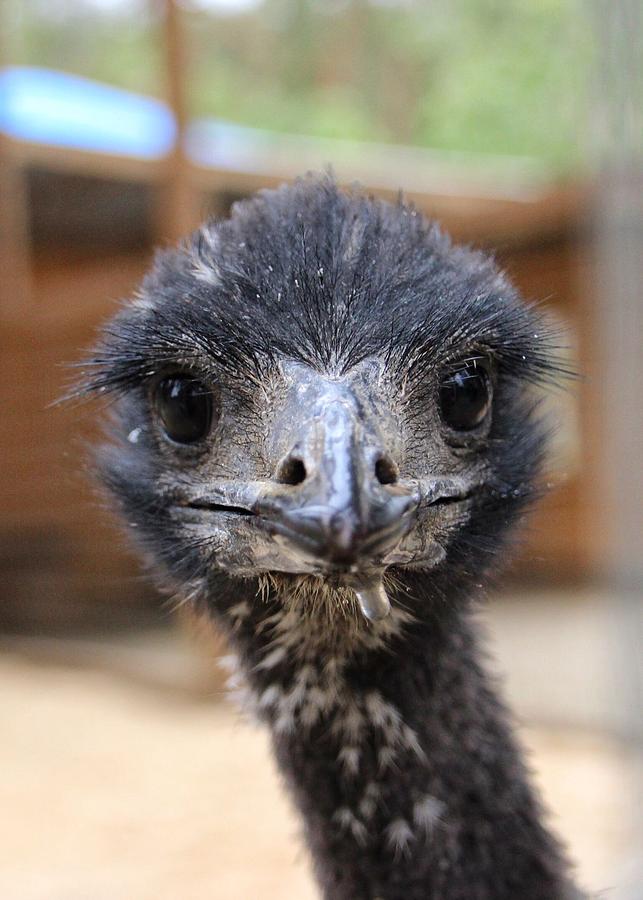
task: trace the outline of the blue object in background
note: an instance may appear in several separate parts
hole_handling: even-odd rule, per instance
[[[170,151],[175,140],[176,126],[170,110],[160,101],[76,76],[52,70],[29,67],[10,67],[0,71],[0,130],[16,139],[57,146],[149,159],[160,158]]]
[[[294,135],[285,135],[217,119],[197,119],[190,123],[187,130],[185,146],[187,156],[198,165],[205,167],[213,166],[234,171],[262,171],[268,157],[274,162],[275,153],[285,147],[288,151],[294,147],[299,150],[299,143],[309,144],[311,139]],[[265,157],[268,152],[271,156]]]

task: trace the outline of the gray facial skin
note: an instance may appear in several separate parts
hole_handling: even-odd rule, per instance
[[[216,544],[218,566],[232,575],[247,576],[270,572],[318,575],[334,585],[352,588],[367,619],[385,618],[391,608],[382,580],[388,566],[434,567],[445,557],[444,538],[451,520],[462,521],[469,499],[484,475],[478,466],[462,468],[461,461],[435,428],[431,438],[436,450],[431,459],[413,460],[413,478],[405,472],[403,422],[382,398],[396,393],[383,391],[380,364],[369,360],[346,375],[335,378],[324,376],[297,362],[283,363],[270,405],[276,414],[264,425],[263,446],[273,476],[256,478],[251,460],[238,458],[233,466],[240,477],[208,478],[207,485],[185,483],[178,491],[174,514],[199,532],[207,532]]]

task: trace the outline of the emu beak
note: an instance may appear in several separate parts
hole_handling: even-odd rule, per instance
[[[328,405],[320,415],[314,416],[307,426],[307,432],[277,467],[277,481],[283,486],[266,498],[259,511],[279,522],[284,538],[293,542],[302,554],[324,562],[332,569],[354,572],[362,568],[370,568],[377,557],[383,555],[397,545],[410,526],[410,515],[416,506],[418,498],[412,486],[403,487],[377,476],[385,455],[366,438],[362,424],[340,400]],[[288,473],[297,472],[296,479]],[[394,472],[394,463],[388,464]]]
[[[384,558],[396,548],[411,528],[419,500],[416,484],[399,484],[396,465],[385,449],[380,433],[352,392],[342,385],[329,385],[317,399],[311,415],[297,425],[292,418],[294,442],[277,467],[275,489],[257,504],[257,512],[271,521],[273,537],[286,551],[299,557],[302,563],[320,567],[323,573],[354,589],[364,615],[369,619],[384,618],[390,610],[390,603],[383,586]]]

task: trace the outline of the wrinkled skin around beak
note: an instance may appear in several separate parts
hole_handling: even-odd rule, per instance
[[[274,462],[274,475],[271,479],[249,481],[219,480],[192,494],[182,505],[212,514],[210,525],[224,535],[234,531],[234,553],[227,554],[225,538],[218,548],[217,563],[233,574],[258,574],[266,571],[317,575],[355,590],[363,613],[369,619],[384,618],[391,608],[381,579],[387,567],[395,565],[435,566],[444,556],[443,548],[415,526],[432,504],[466,499],[475,484],[461,476],[440,476],[410,479],[401,478],[397,463],[402,453],[402,439],[392,411],[382,408],[370,386],[376,374],[373,367],[365,367],[356,375],[330,379],[294,362],[284,367],[285,394],[266,440],[266,453]]]

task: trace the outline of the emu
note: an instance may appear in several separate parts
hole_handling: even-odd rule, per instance
[[[379,202],[354,191],[343,193],[330,177],[309,177],[236,204],[228,220],[207,222],[178,248],[161,252],[136,295],[107,326],[84,375],[84,390],[113,397],[111,439],[98,453],[101,475],[161,582],[226,632],[249,703],[271,731],[274,753],[298,807],[323,897],[339,900],[553,900],[578,897],[564,853],[546,827],[505,710],[483,667],[472,615],[478,598],[504,558],[514,524],[536,493],[546,440],[531,387],[555,375],[551,334],[540,313],[524,304],[506,278],[484,254],[458,246],[410,205]]]

